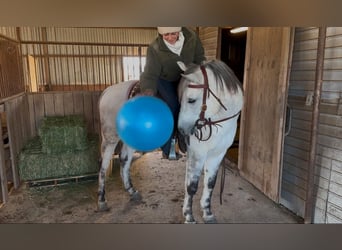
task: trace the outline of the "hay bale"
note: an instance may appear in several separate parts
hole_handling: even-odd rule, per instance
[[[38,131],[38,134],[40,137],[42,145],[42,152],[49,154],[54,154],[72,152],[76,149],[77,150],[83,150],[87,148],[87,134],[86,125],[85,121],[83,117],[79,115],[71,115],[69,116],[58,116],[44,117],[41,126]]]
[[[98,137],[89,137],[87,145],[84,149],[80,150],[74,149],[73,151],[56,154],[48,154],[44,152],[43,153],[41,139],[37,136],[28,142],[20,154],[18,166],[21,179],[26,181],[31,180],[36,180],[65,177],[78,176],[80,175],[97,173],[99,169],[99,164],[98,162],[99,156]]]

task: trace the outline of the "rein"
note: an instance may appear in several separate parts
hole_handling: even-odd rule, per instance
[[[211,118],[205,118],[205,113],[207,109],[207,106],[206,101],[210,94],[214,95],[213,96],[219,103],[224,110],[228,110],[227,109],[222,102],[212,91],[209,87],[208,80],[208,78],[206,70],[204,66],[200,66],[204,79],[204,83],[199,85],[191,84],[188,85],[189,88],[202,88],[203,90],[202,104],[201,111],[199,115],[199,119],[197,119],[194,125],[194,130],[196,127],[195,136],[201,141],[205,141],[209,140],[212,134],[212,126],[220,126],[219,123],[230,119],[235,117],[240,114],[240,111],[237,113],[229,117],[224,118],[219,120],[212,121]],[[205,139],[203,139],[203,134],[202,130],[205,126],[209,126],[209,136]]]

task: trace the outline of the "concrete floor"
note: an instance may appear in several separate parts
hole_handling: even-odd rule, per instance
[[[184,189],[185,157],[175,161],[169,161],[161,158],[161,151],[154,151],[141,156],[137,154],[136,159],[132,166],[132,182],[142,195],[142,200],[138,202],[130,201],[129,196],[124,190],[119,175],[119,169],[114,167],[111,176],[107,179],[106,197],[111,208],[109,212],[96,212],[96,205],[97,179],[89,182],[50,187],[29,188],[24,182],[18,190],[12,190],[8,203],[2,205],[0,209],[0,223],[168,223],[183,223],[182,208]],[[220,202],[220,183],[222,171],[220,170],[212,200],[212,208],[218,223],[302,223],[302,220],[283,207],[275,203],[264,195],[245,180],[239,176],[236,170],[225,170],[225,184],[222,199],[222,206]],[[194,216],[198,223],[203,223],[199,203],[202,185],[201,184],[193,203]]]

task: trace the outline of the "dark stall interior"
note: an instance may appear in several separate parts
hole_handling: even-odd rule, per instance
[[[231,27],[229,28],[221,28],[221,60],[227,64],[234,72],[240,81],[243,84],[244,71],[245,55],[246,49],[247,31],[235,33],[230,32],[235,28]],[[228,158],[237,168],[238,160],[239,136],[240,133],[239,128],[240,121],[238,124],[238,128],[235,139],[233,144],[226,154],[226,158]]]

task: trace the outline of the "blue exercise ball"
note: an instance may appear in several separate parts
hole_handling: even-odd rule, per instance
[[[118,112],[116,119],[116,125],[118,134],[121,140],[129,146],[139,151],[143,151],[143,152],[155,150],[165,144],[172,134],[174,126],[174,121],[172,113],[170,109],[164,101],[155,97],[149,96],[138,96],[130,99],[122,105]]]

